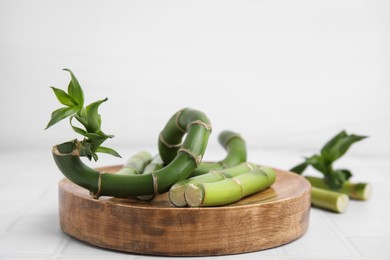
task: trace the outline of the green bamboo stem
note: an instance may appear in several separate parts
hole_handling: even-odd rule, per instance
[[[158,194],[168,191],[171,186],[178,181],[187,178],[194,169],[199,166],[205,151],[211,130],[211,126],[209,121],[205,114],[199,111],[187,108],[179,111],[170,118],[160,135],[159,142],[159,153],[166,166],[163,168],[150,174],[130,175],[106,174],[90,168],[81,161],[80,156],[80,142],[76,140],[58,145],[53,147],[53,157],[58,167],[65,176],[73,182],[89,190],[93,197],[106,196],[123,197]],[[182,145],[179,145],[185,133],[186,136]]]
[[[169,193],[169,197],[172,204],[178,207],[183,207],[188,205],[185,199],[185,190],[189,184],[198,183],[206,183],[219,181],[228,178],[234,177],[240,174],[247,172],[256,168],[257,165],[246,162],[233,167],[228,168],[220,170],[214,170],[209,172],[202,175],[195,176],[191,178],[177,182],[170,188]]]
[[[337,190],[333,190],[347,195],[349,198],[359,200],[367,200],[371,197],[372,191],[372,186],[368,183],[354,183],[347,181],[346,181],[341,188]],[[323,189],[332,190],[326,183],[323,178],[316,177],[312,176],[305,176],[307,180],[311,183],[312,186]]]
[[[150,153],[146,151],[141,151],[134,155],[129,158],[123,166],[116,174],[129,175],[137,175],[142,173],[147,165],[149,164],[152,159],[152,157]]]
[[[151,174],[151,173],[161,169],[164,167],[160,156],[158,155],[156,155],[146,166],[141,174]],[[152,200],[155,196],[154,194],[152,195],[141,195],[137,196],[138,199],[146,201]]]
[[[343,213],[346,209],[348,207],[349,201],[349,197],[345,194],[337,192],[319,188],[312,186],[311,191],[311,203],[313,206],[325,209],[339,213]]]
[[[274,170],[266,167],[262,167],[239,175],[234,177],[215,182],[207,183],[195,183],[189,184],[185,191],[185,198],[189,206],[193,207],[206,206],[220,206],[229,204],[238,201],[244,197],[259,192],[268,188],[275,182],[276,174]]]
[[[237,133],[230,131],[224,131],[219,134],[218,141],[228,153],[224,159],[217,162],[204,162],[191,173],[191,176],[201,175],[213,170],[223,170],[221,169],[232,167],[244,162],[247,160],[247,156],[246,145],[244,139]]]
[[[158,155],[157,155],[152,158],[152,159],[146,166],[143,171],[142,174],[151,174],[151,173],[161,169],[164,167],[163,162],[160,156]]]

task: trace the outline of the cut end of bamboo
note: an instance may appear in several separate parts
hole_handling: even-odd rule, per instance
[[[357,183],[355,187],[355,191],[349,196],[353,199],[362,200],[368,200],[372,195],[372,185],[368,183]]]
[[[189,206],[194,207],[198,207],[202,205],[204,197],[204,191],[202,187],[202,186],[195,184],[189,184],[185,190],[185,199]]]
[[[337,200],[336,207],[337,212],[341,213],[345,212],[345,211],[349,204],[349,197],[347,195],[343,194],[339,196]]]
[[[169,191],[169,198],[172,204],[177,207],[183,207],[187,206],[187,203],[185,197],[185,193],[186,185],[178,183],[172,186]]]
[[[371,198],[372,194],[372,185],[370,184],[366,184],[365,187],[363,194],[363,200],[369,200],[367,199]]]

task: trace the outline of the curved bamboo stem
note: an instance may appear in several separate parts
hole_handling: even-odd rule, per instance
[[[339,213],[343,213],[346,209],[349,203],[349,197],[346,195],[342,193],[337,192],[319,188],[312,186],[311,191],[311,203],[313,206],[325,209]]]
[[[372,191],[372,186],[368,183],[354,183],[347,181],[345,181],[343,185],[340,189],[336,190],[333,190],[334,191],[339,192],[345,194],[352,199],[361,200],[367,200],[371,197]],[[312,184],[312,186],[323,189],[332,190],[325,182],[324,179],[318,177],[310,176],[305,176],[308,181]]]
[[[225,130],[219,134],[218,139],[219,143],[223,146],[227,153],[226,157],[222,160],[217,162],[210,163],[208,162],[204,162],[191,173],[191,177],[192,176],[202,175],[210,171],[215,170],[223,170],[221,169],[232,167],[244,162],[247,160],[247,156],[246,145],[244,139],[237,133],[230,131]]]
[[[180,181],[176,183],[170,188],[169,193],[169,197],[172,204],[178,207],[183,207],[188,205],[185,199],[185,190],[190,184],[199,183],[207,183],[219,181],[228,178],[234,177],[240,174],[247,172],[256,168],[257,165],[246,162],[233,167],[220,170],[214,170],[209,172],[202,175],[198,175],[191,178]]]
[[[105,195],[107,196],[122,197],[158,194],[168,191],[171,186],[179,180],[187,178],[194,169],[200,164],[207,145],[208,140],[211,130],[211,125],[206,115],[199,111],[186,108],[178,112],[170,119],[160,135],[159,146],[159,153],[166,166],[162,169],[149,174],[131,175],[106,174],[92,169],[84,164],[80,159],[80,144],[77,140],[58,145],[53,147],[53,156],[56,163],[61,172],[73,182],[89,190],[95,198]],[[186,137],[182,145],[176,147],[180,142],[185,133]],[[175,144],[174,147],[170,144]]]
[[[206,206],[220,206],[229,204],[238,201],[244,197],[259,192],[268,188],[275,182],[276,174],[272,168],[262,167],[257,169],[244,173],[234,177],[215,182],[207,183],[195,183],[189,184],[185,191],[185,198],[189,206],[193,207]]]

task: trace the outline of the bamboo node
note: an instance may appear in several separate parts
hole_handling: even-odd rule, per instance
[[[154,195],[158,195],[159,194],[158,189],[158,178],[155,174],[155,172],[152,172],[151,175],[152,175],[153,183],[153,189]]]
[[[102,180],[101,182],[101,177],[103,173],[99,173],[98,182],[98,189],[96,193],[94,193],[91,191],[90,190],[90,194],[92,197],[93,198],[98,200],[100,196],[101,190],[101,186]]]
[[[241,192],[241,198],[243,198],[244,194],[244,190],[242,185],[240,181],[237,179],[233,177],[233,178],[230,179],[237,184],[240,188]]]
[[[246,166],[251,170],[254,170],[255,168],[252,163],[246,162]]]
[[[80,144],[77,140],[76,142],[76,146],[75,149],[71,150],[73,151],[69,153],[62,153],[58,150],[58,146],[57,145],[52,147],[52,153],[57,156],[67,156],[71,155],[72,156],[79,157],[80,155],[80,151],[79,146],[80,148]]]
[[[182,147],[178,150],[178,154],[180,152],[184,152],[191,156],[191,157],[195,162],[197,166],[198,167],[201,163],[202,159],[202,155],[194,155],[191,150],[187,149],[183,147]]]
[[[191,122],[187,125],[187,132],[189,128],[193,125],[200,125],[202,126],[207,130],[211,132],[212,131],[212,127],[211,124],[208,124],[200,120],[196,120]]]
[[[159,138],[159,139],[161,143],[163,143],[166,147],[171,148],[177,148],[181,147],[181,143],[177,144],[172,144],[168,143],[163,137],[161,132]]]

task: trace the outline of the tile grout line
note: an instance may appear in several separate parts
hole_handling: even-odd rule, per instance
[[[359,260],[363,259],[359,252],[344,235],[333,221],[331,221],[325,214],[324,218],[325,216],[324,220],[335,233],[337,236],[337,238],[339,238],[343,244],[344,247],[350,252],[352,257],[354,257],[354,259]]]
[[[28,210],[30,208],[34,205],[36,201],[43,197],[48,191],[48,189],[45,189],[44,191],[35,197],[26,202],[26,204],[22,207],[21,208],[9,222],[8,224],[4,225],[4,229],[3,233],[8,233],[10,228],[16,223],[18,219],[24,215],[24,211]]]
[[[54,251],[50,255],[48,258],[48,260],[54,260],[61,256],[64,250],[69,243],[70,240],[68,236],[64,234]]]

